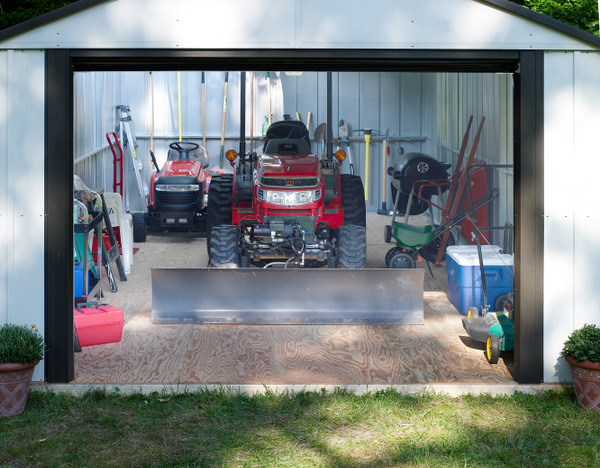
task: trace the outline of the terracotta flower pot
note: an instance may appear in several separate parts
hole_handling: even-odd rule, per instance
[[[600,413],[600,363],[588,361],[579,361],[567,355],[565,359],[569,364],[575,392],[578,403],[583,409],[593,409]]]
[[[28,393],[35,366],[40,362],[37,360],[27,364],[0,364],[0,417],[9,417],[19,415],[24,411]]]

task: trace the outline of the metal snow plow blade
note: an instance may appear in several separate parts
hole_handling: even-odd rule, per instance
[[[420,324],[424,323],[423,306],[423,292],[424,270],[418,269],[229,269],[203,268],[153,268],[152,273],[152,322],[157,323],[203,323],[322,324]]]

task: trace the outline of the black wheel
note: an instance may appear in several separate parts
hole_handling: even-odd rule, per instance
[[[132,212],[133,230],[133,242],[146,242],[147,232],[147,219],[146,215],[142,212]]]
[[[393,256],[390,260],[388,266],[390,268],[394,268],[409,269],[416,268],[416,263],[413,257],[409,254],[404,252],[400,252]]]
[[[497,364],[499,359],[500,349],[498,336],[495,334],[488,334],[486,342],[486,358],[490,364]]]
[[[210,267],[221,268],[239,268],[239,251],[238,247],[239,241],[239,231],[237,226],[231,225],[222,225],[213,227],[213,234],[211,237],[211,242],[209,258]]]
[[[394,247],[387,252],[385,259],[385,263],[388,268],[390,268],[389,263],[392,257],[393,257],[399,253],[403,253],[403,250],[397,247]]]
[[[419,254],[426,260],[430,262],[435,262],[442,240],[442,236],[435,239],[429,244],[423,247],[419,250]],[[454,237],[450,231],[446,247],[453,246],[455,245],[455,241]],[[440,261],[443,261],[446,259],[446,253],[445,250]]]
[[[494,302],[494,311],[498,312],[502,312],[506,308],[510,313],[514,308],[512,297],[512,293],[505,293],[499,295]]]
[[[231,199],[233,186],[233,174],[220,174],[212,177],[209,188],[207,206],[206,227],[207,250],[210,255],[211,243],[211,232],[214,227],[222,225],[231,225],[232,221],[232,203]]]
[[[366,236],[366,227],[355,225],[346,225],[339,228],[338,245],[338,250],[336,264],[336,268],[366,268],[366,251],[367,247]]]
[[[386,243],[390,243],[392,238],[392,229],[391,225],[388,225],[384,226],[384,240]]]
[[[340,175],[341,185],[341,204],[344,211],[344,217],[343,221],[344,225],[354,225],[366,227],[366,213],[364,189],[360,176],[345,174]]]

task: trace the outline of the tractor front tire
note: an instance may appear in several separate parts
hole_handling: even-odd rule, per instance
[[[354,225],[366,227],[366,212],[364,187],[360,176],[345,174],[340,175],[341,187],[341,204],[344,211],[343,220],[344,225]]]
[[[141,212],[132,212],[133,230],[133,242],[146,242],[147,234],[147,217],[145,213]]]
[[[366,268],[366,251],[367,247],[366,236],[366,227],[355,225],[346,225],[339,228],[338,245],[338,250],[336,264],[336,268]]]
[[[213,234],[211,237],[211,242],[209,258],[210,267],[219,268],[239,268],[240,260],[239,251],[238,247],[239,243],[239,231],[237,226],[231,225],[222,225],[213,227]]]
[[[209,187],[206,216],[206,229],[207,251],[210,257],[212,230],[213,228],[222,225],[231,225],[232,221],[232,201],[231,199],[233,187],[233,174],[220,174],[212,177],[211,182]]]

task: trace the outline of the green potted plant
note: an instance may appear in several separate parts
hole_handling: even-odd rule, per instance
[[[27,395],[35,367],[43,357],[45,350],[44,340],[35,325],[25,325],[5,324],[0,326],[0,417],[16,416],[24,411]]]
[[[575,392],[578,403],[582,408],[590,408],[600,412],[600,329],[595,325],[590,325],[586,324],[581,328],[576,330],[568,337],[560,354],[569,364]]]

